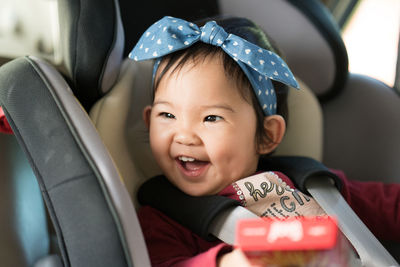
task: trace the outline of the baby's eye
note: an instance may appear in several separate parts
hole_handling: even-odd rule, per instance
[[[204,120],[206,122],[215,122],[221,120],[223,120],[223,117],[216,115],[209,115],[205,117]]]
[[[161,112],[159,115],[159,116],[170,119],[174,119],[176,117],[172,114],[167,112]]]

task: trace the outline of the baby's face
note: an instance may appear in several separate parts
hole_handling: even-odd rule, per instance
[[[157,162],[169,180],[187,194],[195,196],[215,194],[236,180],[253,174],[256,170],[259,156],[256,146],[256,116],[253,106],[242,97],[234,81],[228,80],[224,72],[222,62],[217,56],[201,62],[194,66],[189,62],[180,70],[172,74],[168,73],[163,77],[156,91],[153,106],[145,111],[145,119],[149,125],[150,141],[152,152]]]

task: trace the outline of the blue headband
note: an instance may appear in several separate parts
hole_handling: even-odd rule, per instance
[[[210,21],[200,28],[193,23],[188,22],[184,20],[168,16],[163,18],[154,24],[143,34],[138,42],[129,55],[128,57],[137,61],[152,59],[156,59],[179,50],[187,48],[199,41],[216,46],[221,47],[223,51],[229,55],[237,62],[248,78],[251,84],[265,115],[269,115],[276,114],[277,109],[275,92],[271,80],[275,80],[293,87],[300,88],[292,73],[282,59],[276,54],[272,52],[261,48],[251,43],[236,35],[226,33],[225,30],[214,21]],[[158,66],[159,60],[155,66],[155,71]]]

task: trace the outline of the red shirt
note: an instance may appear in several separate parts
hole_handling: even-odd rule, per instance
[[[0,105],[0,133],[4,133],[11,134],[13,133],[11,128],[7,120],[3,111],[2,107]]]

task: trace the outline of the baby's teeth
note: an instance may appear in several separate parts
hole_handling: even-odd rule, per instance
[[[186,156],[181,156],[180,155],[179,160],[187,162],[186,161],[192,162],[196,160],[194,158],[184,157]]]

